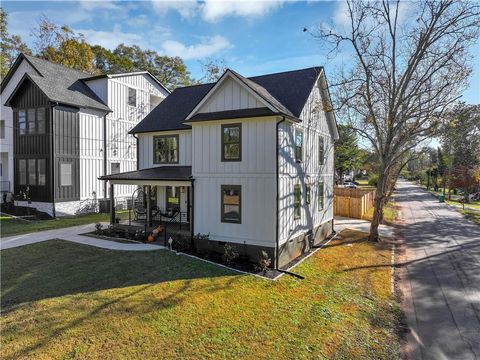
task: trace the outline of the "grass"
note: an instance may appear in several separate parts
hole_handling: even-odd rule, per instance
[[[480,225],[480,212],[476,211],[468,210],[460,210],[460,211],[465,217],[474,222]]]
[[[0,217],[0,233],[2,237],[7,236],[29,233],[40,231],[56,229],[99,222],[110,221],[110,214],[96,214],[90,214],[64,217],[51,220],[38,220],[28,221],[5,216]],[[128,212],[124,211],[116,211],[117,217],[124,219],[128,218]]]
[[[458,207],[463,207],[464,204],[465,206],[466,208],[479,209],[480,211],[480,201],[472,201],[468,203],[463,204],[459,201],[455,200],[446,200],[447,203]]]
[[[394,225],[395,220],[397,215],[397,212],[395,206],[393,202],[389,202],[384,206],[383,211],[383,224],[388,225]],[[372,221],[373,217],[374,208],[372,207],[365,213],[364,218],[366,220]]]
[[[275,282],[233,272],[227,269],[166,251],[138,252],[116,252],[57,240],[1,251],[1,299],[4,313],[0,319],[2,328],[1,345],[3,359],[146,359],[151,358],[174,359],[216,359],[220,358],[273,359],[389,359],[398,358],[399,342],[396,328],[400,314],[390,291],[390,247],[367,242],[365,233],[345,230],[341,240],[335,240],[292,270],[304,276],[302,280],[286,275]]]

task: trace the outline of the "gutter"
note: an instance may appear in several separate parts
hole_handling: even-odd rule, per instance
[[[281,120],[276,123],[276,217],[275,240],[276,241],[275,248],[275,257],[274,266],[276,270],[279,270],[278,261],[279,263],[279,125],[287,120],[284,115]]]
[[[134,134],[133,133],[131,134],[136,140],[136,169],[139,170],[139,141],[138,137]]]
[[[50,105],[50,114],[51,120],[50,118],[51,134],[51,165],[50,163],[51,169],[51,188],[52,210],[52,214],[54,218],[56,218],[55,201],[55,185],[56,181],[55,174],[55,167],[56,163],[55,158],[55,152],[54,148],[55,142],[54,119],[54,111],[53,111],[55,104]]]

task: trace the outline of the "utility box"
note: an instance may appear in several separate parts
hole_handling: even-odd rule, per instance
[[[103,199],[99,199],[99,212],[102,213],[109,213],[110,211],[110,200],[109,198],[105,198]]]

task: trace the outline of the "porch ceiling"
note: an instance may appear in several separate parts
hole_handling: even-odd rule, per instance
[[[125,184],[148,185],[152,185],[189,186],[193,180],[191,166],[161,166],[157,167],[144,169],[99,177],[100,180],[107,180],[113,184]]]

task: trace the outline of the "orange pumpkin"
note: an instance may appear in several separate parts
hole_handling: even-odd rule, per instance
[[[147,241],[152,242],[154,241],[154,237],[150,234],[149,236],[148,234]]]

